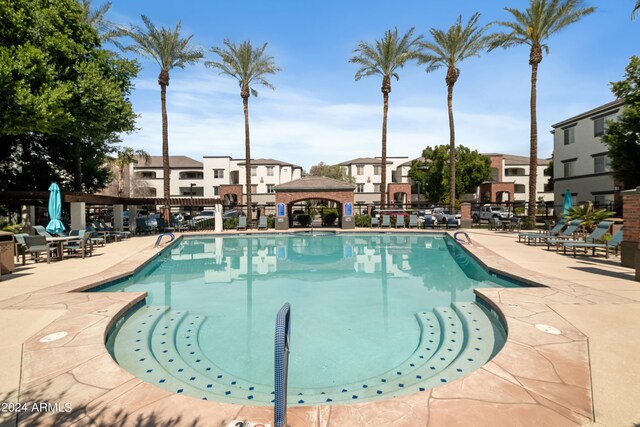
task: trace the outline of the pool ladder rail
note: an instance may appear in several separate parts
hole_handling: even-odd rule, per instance
[[[463,231],[458,231],[453,234],[454,239],[458,242],[462,244],[465,244],[472,245],[472,242],[467,232]],[[463,239],[459,237],[461,235],[465,238]]]
[[[274,427],[285,427],[287,424],[286,420],[287,398],[288,361],[290,346],[290,303],[285,303],[278,312],[276,317],[275,340],[275,392]]]
[[[169,236],[170,238],[170,240],[166,242],[166,244],[170,243],[175,240],[175,236],[173,233],[169,232],[167,233],[163,233],[159,235],[155,243],[154,248],[156,248],[160,246],[162,239],[165,236]]]

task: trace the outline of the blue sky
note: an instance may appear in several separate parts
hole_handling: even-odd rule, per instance
[[[120,24],[141,24],[140,15],[145,14],[158,26],[173,27],[181,19],[184,35],[194,34],[193,42],[205,51],[205,59],[217,60],[208,48],[221,45],[225,37],[235,42],[249,40],[256,45],[268,42],[267,50],[283,70],[269,79],[276,91],[258,86],[259,96],[249,100],[252,158],[272,158],[299,164],[306,169],[322,160],[330,165],[355,158],[380,156],[382,107],[381,80],[377,75],[355,82],[356,65],[348,62],[359,40],[375,42],[389,28],[397,27],[401,33],[411,28],[428,38],[429,28],[447,29],[462,14],[464,22],[475,12],[481,12],[481,23],[510,19],[503,6],[525,9],[528,1],[486,0],[358,1],[221,1],[113,0],[107,19]],[[550,54],[544,56],[538,75],[538,107],[539,157],[551,157],[553,147],[550,125],[613,100],[608,83],[621,79],[630,56],[640,54],[640,18],[629,19],[635,0],[586,0],[585,5],[597,7],[597,11],[549,39]],[[527,47],[499,49],[460,63],[461,74],[454,90],[454,112],[456,123],[456,143],[484,152],[498,152],[521,155],[529,154],[529,117],[530,71]],[[186,155],[199,160],[206,155],[244,158],[244,134],[242,104],[237,83],[200,64],[172,71],[168,95],[170,155]],[[388,156],[419,157],[424,147],[449,143],[444,69],[427,74],[423,67],[410,62],[400,72],[400,80],[391,83],[388,130]],[[139,130],[123,137],[124,145],[161,155],[160,91],[156,81],[160,69],[153,61],[140,59],[143,69],[136,80],[132,98]]]

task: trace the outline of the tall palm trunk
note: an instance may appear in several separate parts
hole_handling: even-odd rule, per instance
[[[448,85],[448,93],[447,98],[450,134],[450,171],[449,178],[450,186],[449,191],[450,201],[449,206],[451,215],[454,213],[456,190],[456,169],[455,136],[454,119],[452,106],[453,84]]]
[[[168,211],[170,208],[169,204],[170,192],[170,172],[168,138],[168,122],[166,104],[166,88],[169,84],[169,74],[166,70],[162,70],[159,75],[158,82],[161,88],[162,129],[162,145],[163,167],[163,195],[165,208],[162,215],[168,224],[170,220]]]
[[[536,107],[537,103],[536,99],[537,87],[537,75],[538,65],[542,59],[542,50],[540,44],[534,44],[531,49],[529,62],[532,68],[531,79],[530,114],[531,125],[530,126],[530,160],[529,183],[528,213],[527,217],[530,222],[535,223],[536,217],[536,203],[537,163],[537,112]]]
[[[250,145],[249,115],[248,108],[249,89],[246,87],[246,94],[244,87],[241,95],[243,100],[245,127],[245,153],[246,175],[246,184],[247,206],[247,223],[250,224],[252,218],[251,207],[252,209],[251,190],[251,168]]]
[[[386,194],[387,190],[386,179],[387,147],[386,139],[387,137],[387,126],[388,104],[389,94],[391,90],[390,76],[384,76],[381,90],[383,94],[383,114],[382,133],[381,174],[380,199],[380,208],[385,209]]]

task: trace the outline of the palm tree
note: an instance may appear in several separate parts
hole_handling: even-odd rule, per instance
[[[155,60],[161,69],[157,80],[161,90],[162,125],[163,185],[164,183],[165,216],[168,217],[170,190],[170,173],[168,139],[168,123],[166,105],[166,89],[170,81],[169,71],[176,67],[183,68],[188,64],[194,64],[202,58],[203,54],[198,48],[192,48],[189,44],[193,36],[191,35],[185,38],[180,37],[181,24],[179,21],[174,30],[164,27],[157,29],[146,16],[142,15],[142,20],[146,28],[135,26],[121,30],[125,36],[131,37],[135,44],[122,48],[126,51],[133,52],[141,56]]]
[[[257,97],[258,93],[253,85],[261,85],[271,89],[276,88],[266,80],[266,75],[273,74],[281,70],[276,65],[273,57],[265,54],[266,42],[260,47],[253,47],[250,41],[246,41],[237,45],[226,39],[222,42],[225,47],[213,47],[209,50],[220,57],[221,62],[206,61],[205,66],[221,70],[220,74],[227,75],[237,80],[240,87],[240,95],[243,100],[245,132],[245,161],[246,183],[247,222],[251,221],[251,210],[252,206],[251,199],[251,173],[250,140],[248,103],[250,95]]]
[[[355,74],[355,81],[373,75],[378,75],[382,77],[382,84],[381,89],[383,96],[383,104],[381,177],[380,198],[380,208],[386,207],[386,161],[388,100],[391,89],[391,76],[399,80],[397,70],[403,67],[407,60],[418,58],[418,43],[422,38],[422,36],[413,37],[414,27],[400,38],[396,27],[393,31],[387,30],[382,39],[376,41],[375,45],[368,42],[360,41],[353,53],[357,55],[352,57],[349,62],[358,64],[362,67]]]
[[[137,163],[139,157],[146,165],[150,164],[151,158],[147,152],[141,149],[135,150],[130,147],[123,147],[117,151],[115,157],[108,158],[108,160],[112,167],[116,169],[116,173],[117,193],[118,197],[122,197],[124,190],[124,177],[126,168],[133,163]]]
[[[511,32],[494,34],[489,46],[489,51],[498,47],[507,48],[522,45],[530,45],[529,63],[531,67],[530,128],[530,163],[529,180],[528,219],[530,223],[535,223],[535,219],[537,167],[537,144],[538,140],[537,129],[536,96],[537,75],[538,67],[543,57],[543,49],[547,54],[549,49],[545,42],[550,36],[567,26],[578,21],[582,17],[595,12],[595,7],[582,7],[582,0],[530,0],[529,6],[524,12],[511,8],[504,9],[512,15],[515,21],[501,21],[496,23],[508,28]]]
[[[83,11],[85,23],[86,23],[97,31],[101,42],[111,41],[118,37],[121,34],[113,23],[105,18],[106,13],[108,12],[112,4],[110,1],[95,9],[92,8],[92,0],[81,0],[80,3]]]
[[[457,67],[459,62],[470,57],[477,56],[487,47],[489,36],[484,35],[487,26],[479,27],[477,23],[480,16],[479,12],[475,13],[463,28],[462,17],[458,17],[456,24],[452,25],[446,32],[438,29],[429,29],[434,42],[421,42],[420,46],[427,51],[419,56],[419,64],[428,64],[426,71],[431,72],[443,67],[447,68],[445,80],[447,88],[447,97],[450,137],[450,172],[449,176],[450,212],[453,213],[455,198],[456,169],[455,132],[452,104],[453,89],[461,71]]]

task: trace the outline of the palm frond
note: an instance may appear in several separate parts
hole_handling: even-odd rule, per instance
[[[635,19],[636,15],[640,12],[640,0],[637,0],[636,4],[635,5],[631,15],[632,19]]]
[[[356,71],[355,78],[356,81],[372,75],[379,75],[383,77],[393,77],[398,79],[397,69],[402,68],[406,62],[413,59],[417,59],[419,55],[418,44],[421,40],[422,36],[413,36],[414,28],[412,28],[399,38],[397,27],[393,30],[387,30],[382,38],[376,41],[375,44],[363,41],[359,42],[353,52],[355,55],[348,61],[362,66]]]
[[[241,88],[247,86],[252,96],[257,96],[259,92],[252,86],[257,85],[261,85],[271,89],[276,89],[266,78],[267,75],[274,74],[282,70],[276,65],[274,57],[265,54],[267,43],[259,47],[253,47],[250,41],[246,41],[239,44],[235,44],[226,38],[223,42],[224,47],[213,47],[209,50],[220,57],[220,61],[206,61],[204,66],[220,70],[220,74],[227,75],[237,80]]]

